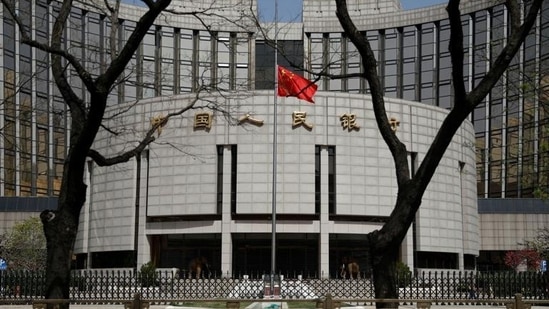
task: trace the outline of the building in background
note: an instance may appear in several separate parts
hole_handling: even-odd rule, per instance
[[[314,105],[294,98],[278,98],[276,127],[274,121],[274,90],[267,90],[235,98],[207,97],[231,106],[233,117],[240,120],[238,124],[220,114],[203,109],[193,110],[180,119],[171,119],[162,130],[162,142],[150,146],[140,160],[108,168],[93,166],[90,175],[90,201],[84,211],[77,247],[79,262],[97,267],[109,267],[121,261],[112,254],[131,256],[135,245],[139,252],[138,263],[153,261],[161,268],[177,267],[185,270],[190,260],[204,255],[217,273],[253,274],[270,272],[272,212],[273,133],[277,131],[276,242],[277,270],[289,276],[303,274],[336,277],[343,258],[352,257],[358,260],[363,271],[369,272],[369,255],[362,249],[366,244],[364,234],[379,228],[393,210],[397,193],[393,159],[377,130],[369,95],[334,92],[317,92]],[[474,150],[462,144],[475,140],[472,124],[466,122],[455,137],[426,194],[416,221],[401,247],[401,260],[412,266],[419,261],[428,261],[437,267],[451,269],[474,269],[474,257],[478,255],[479,241],[474,169]],[[433,106],[397,99],[388,99],[387,108],[395,123],[396,133],[408,147],[410,161],[415,167],[428,150],[428,141],[448,111]],[[136,111],[106,125],[120,133],[124,127],[128,133],[113,137],[105,131],[98,135],[95,146],[101,153],[114,154],[124,148],[136,133],[150,128],[149,118],[173,112],[191,100],[194,95],[177,95],[168,100],[159,97],[142,101]],[[132,102],[110,108],[109,114],[119,114]],[[143,214],[138,217],[138,238],[134,239],[134,215]]]
[[[151,118],[165,113],[178,102],[185,102],[203,81],[216,83],[219,88],[249,94],[240,100],[230,100],[237,118],[248,113],[265,122],[260,127],[252,124],[235,125],[214,112],[210,129],[195,129],[194,114],[185,114],[180,123],[170,121],[160,137],[184,148],[182,153],[156,143],[139,159],[113,168],[100,168],[89,162],[89,192],[75,249],[77,267],[131,267],[154,259],[159,267],[183,267],[194,256],[207,256],[217,270],[224,272],[264,271],[270,251],[271,153],[275,60],[274,52],[254,27],[242,28],[223,19],[208,20],[213,27],[207,31],[199,21],[187,16],[171,16],[160,20],[147,34],[127,71],[129,78],[112,92],[110,112],[137,100],[140,107],[127,123],[145,129]],[[547,223],[549,209],[538,193],[548,189],[547,99],[543,91],[548,55],[549,6],[545,3],[537,24],[505,76],[471,117],[473,131],[465,124],[443,160],[402,249],[401,260],[414,268],[474,269],[485,270],[502,268],[501,253],[518,248],[518,243],[532,236]],[[377,227],[391,208],[395,198],[390,160],[368,109],[368,85],[360,78],[333,80],[319,79],[316,105],[280,98],[285,105],[279,109],[280,128],[277,202],[280,206],[278,266],[281,270],[314,272],[333,275],[338,260],[347,255],[359,256],[367,266],[367,257],[358,253],[363,234]],[[15,221],[55,206],[68,139],[67,110],[51,78],[48,55],[20,43],[17,28],[3,10],[2,26],[3,50],[0,61],[2,91],[0,155],[0,219],[6,229]],[[397,0],[357,4],[349,8],[353,20],[369,39],[378,60],[378,66],[389,108],[400,125],[396,131],[407,144],[412,164],[421,162],[425,144],[452,103],[451,63],[448,50],[449,26],[444,5],[403,12]],[[290,62],[315,70],[327,69],[332,74],[359,73],[362,62],[351,42],[341,32],[332,1],[304,0],[303,23],[280,24],[279,42],[283,47],[278,64],[290,67]],[[507,10],[491,1],[462,1],[466,83],[469,90],[490,68],[490,59],[501,49],[506,38]],[[110,21],[97,10],[75,6],[67,33],[66,49],[82,56],[91,72],[99,72],[109,52],[105,37],[110,31]],[[23,21],[38,39],[50,37],[51,15],[60,3],[37,0],[18,1]],[[122,10],[119,38],[127,37],[134,27],[141,8],[125,5]],[[100,136],[95,147],[105,151],[121,150],[125,143]],[[305,111],[313,128],[291,127],[292,113]],[[236,1],[223,0],[233,8],[222,11],[228,19],[237,20],[242,12]],[[342,128],[341,115],[356,115],[360,130]],[[83,86],[74,78],[72,86],[85,96]],[[469,185],[476,178],[476,190]]]

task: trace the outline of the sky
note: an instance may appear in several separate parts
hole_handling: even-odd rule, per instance
[[[447,3],[447,0],[401,0],[401,2],[403,9],[412,9],[430,6],[445,3]]]
[[[301,20],[302,2],[308,0],[276,0],[278,3],[278,17],[280,22],[300,22]],[[275,0],[257,0],[260,18],[261,21],[274,21]],[[400,0],[403,9],[406,10],[425,7],[445,3],[447,3],[447,0]],[[142,0],[122,0],[122,2],[137,5],[143,6]],[[324,0],[327,1],[335,1],[333,0]],[[371,1],[376,1],[374,0],[368,0]],[[384,0],[376,0],[380,1]]]
[[[306,0],[278,0],[278,9],[279,21],[285,22],[300,21],[301,19],[302,1],[308,1]],[[274,21],[274,14],[275,0],[257,0],[258,2],[260,17],[262,21]],[[402,7],[406,10],[430,6],[445,3],[447,3],[447,0],[401,0]],[[324,0],[327,1],[334,1],[332,0]]]

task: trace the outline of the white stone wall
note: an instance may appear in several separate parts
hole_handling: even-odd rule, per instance
[[[526,240],[533,240],[540,230],[549,227],[549,213],[530,214],[524,213],[519,213],[497,214],[491,213],[480,215],[482,241],[481,246],[482,250],[494,250],[499,251],[516,250],[521,248],[520,244],[524,244]]]
[[[87,223],[89,229],[86,240],[89,246],[89,252],[104,251],[133,250],[134,213],[135,205],[135,160],[131,162],[111,167],[94,167],[92,175],[92,184],[89,188],[90,192],[91,200],[83,210],[88,212],[87,216],[89,220]]]
[[[269,90],[251,96],[228,100],[218,97],[209,98],[224,104],[236,119],[229,120],[220,113],[215,113],[211,130],[197,130],[193,129],[194,115],[201,110],[191,110],[169,121],[156,142],[150,146],[150,160],[142,159],[140,197],[141,227],[141,247],[146,248],[145,234],[199,233],[271,232],[271,222],[261,221],[241,223],[229,220],[217,221],[144,222],[144,214],[155,216],[209,215],[216,213],[217,163],[216,145],[237,145],[238,160],[237,173],[237,212],[245,214],[267,214],[271,212],[272,168],[272,148],[274,124],[274,98]],[[315,97],[316,105],[292,98],[277,98],[277,214],[315,214],[315,144],[336,146],[337,213],[343,215],[368,216],[388,216],[393,208],[397,192],[392,158],[376,127],[369,96],[340,93],[318,92]],[[478,216],[476,206],[474,149],[470,147],[474,137],[472,125],[467,122],[458,131],[428,188],[418,215],[419,250],[478,254],[479,246]],[[89,213],[89,227],[89,251],[133,250],[133,241],[136,187],[136,160],[107,169],[94,166],[91,179],[91,201],[85,208]],[[106,155],[113,155],[134,145],[150,126],[150,118],[172,112],[188,103],[192,96],[157,98],[141,102],[115,122],[108,123],[109,127],[122,133],[116,137],[107,137],[105,130],[99,133],[94,148]],[[397,134],[411,152],[416,152],[420,164],[447,110],[422,104],[387,98],[388,115],[401,121]],[[374,223],[328,221],[328,216],[321,216],[321,221],[282,221],[277,224],[278,231],[289,233],[366,233],[379,227]],[[360,130],[350,131],[343,129],[339,117],[345,113],[355,113]],[[307,112],[306,121],[314,126],[310,131],[302,127],[292,127],[292,114],[295,110]],[[264,122],[263,126],[234,125],[234,121],[247,113]],[[79,241],[76,246],[77,252],[87,251]],[[327,205],[322,205],[322,214],[327,213]],[[323,161],[323,175],[327,172]],[[230,175],[225,171],[225,182]],[[226,200],[223,207],[230,207]]]
[[[40,217],[40,212],[15,212],[17,211],[10,212],[6,212],[2,211],[0,214],[0,235],[10,232],[14,226],[18,223],[34,217]]]

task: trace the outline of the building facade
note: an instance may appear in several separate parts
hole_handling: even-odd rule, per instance
[[[276,251],[277,269],[284,273],[303,273],[336,276],[338,266],[344,257],[351,256],[359,260],[363,270],[368,271],[368,255],[363,251],[366,241],[363,235],[380,227],[393,209],[397,193],[393,159],[377,130],[369,95],[317,92],[314,105],[292,98],[279,98],[275,110],[274,91],[257,91],[247,97],[226,98],[216,97],[211,101],[226,100],[223,105],[230,106],[235,121],[204,109],[197,109],[163,126],[158,144],[152,144],[140,160],[108,168],[92,166],[90,177],[90,199],[82,219],[84,229],[76,252],[99,252],[91,256],[91,264],[100,267],[111,266],[113,251],[130,255],[137,245],[139,264],[152,260],[161,268],[176,267],[185,269],[190,260],[204,255],[217,273],[270,272],[273,200],[276,211]],[[413,267],[415,257],[423,267],[472,268],[479,248],[478,221],[476,207],[474,149],[464,146],[475,139],[472,124],[466,123],[455,137],[426,194],[414,225],[402,247],[402,260]],[[391,117],[398,120],[394,131],[409,148],[411,165],[418,166],[428,149],[430,140],[447,111],[433,106],[390,98],[387,106]],[[151,125],[149,119],[174,112],[190,100],[191,95],[179,95],[168,101],[158,98],[142,101],[135,112],[106,124],[112,130],[129,132],[112,137],[108,131],[98,135],[96,149],[103,153],[114,154],[124,149],[137,132],[144,131]],[[110,113],[119,114],[129,103],[113,108]],[[276,170],[276,186],[271,185]],[[140,223],[135,230],[135,219]]]
[[[167,113],[175,102],[186,102],[205,84],[247,95],[241,99],[226,99],[237,119],[248,113],[264,122],[263,126],[239,125],[216,114],[210,128],[195,130],[192,115],[185,115],[179,124],[169,123],[160,135],[173,146],[154,145],[136,161],[106,170],[90,163],[88,172],[90,188],[75,249],[77,267],[124,267],[153,260],[161,267],[186,267],[187,260],[200,254],[208,257],[218,271],[263,271],[270,251],[270,219],[273,159],[268,156],[275,125],[270,108],[274,85],[275,55],[265,39],[243,13],[249,6],[236,1],[224,0],[222,17],[205,19],[210,29],[191,16],[166,14],[147,34],[140,49],[129,64],[124,81],[112,90],[111,112],[130,102],[139,102],[139,110],[111,126],[145,128],[152,118]],[[547,127],[546,96],[543,91],[548,54],[547,39],[549,8],[545,3],[537,23],[506,75],[471,117],[473,131],[465,123],[435,177],[414,225],[402,247],[401,260],[414,268],[493,269],[501,266],[501,252],[516,249],[521,236],[529,237],[545,225],[547,213],[541,194],[549,187],[547,172]],[[361,235],[379,226],[394,202],[394,185],[385,147],[376,132],[368,106],[368,85],[359,78],[319,79],[318,103],[313,106],[281,98],[289,106],[279,109],[280,131],[276,194],[278,221],[279,269],[331,273],[342,256],[353,255],[368,260],[353,249],[361,246]],[[3,86],[0,126],[3,132],[0,142],[0,213],[7,229],[14,220],[54,207],[68,141],[67,111],[49,73],[49,55],[21,44],[19,30],[3,8],[0,82]],[[385,93],[400,125],[397,130],[409,149],[411,162],[419,163],[444,111],[453,105],[448,46],[449,26],[444,5],[402,12],[399,1],[370,1],[349,9],[355,23],[368,38],[376,55]],[[326,68],[332,74],[360,73],[362,62],[351,42],[343,35],[330,1],[313,0],[304,2],[302,23],[279,24],[279,64],[297,63],[313,71]],[[462,1],[466,84],[470,90],[490,68],[490,60],[504,45],[509,17],[504,5],[491,1]],[[112,50],[107,39],[112,27],[108,18],[92,6],[76,5],[71,14],[64,47],[82,58],[90,72],[101,72]],[[47,40],[59,3],[37,0],[17,1],[23,22],[37,39]],[[139,7],[123,6],[117,36],[121,41],[128,37],[143,10]],[[133,141],[129,136],[125,141],[101,137],[95,146],[105,151],[121,150]],[[301,126],[288,130],[289,116],[302,110],[313,119],[311,130]],[[343,130],[340,118],[343,114],[356,115],[361,130]],[[74,77],[71,84],[85,98],[85,87]],[[195,8],[174,3],[175,9],[183,11]],[[208,0],[194,4],[200,8],[208,7]],[[470,187],[471,177],[476,178],[476,189]]]

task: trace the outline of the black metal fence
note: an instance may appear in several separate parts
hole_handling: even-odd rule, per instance
[[[317,299],[329,294],[335,299],[375,299],[374,288],[371,278],[345,279],[316,278],[297,276],[291,278],[281,275],[271,279],[267,276],[253,276],[247,275],[233,276],[225,275],[212,278],[196,279],[182,278],[178,273],[168,270],[157,271],[151,274],[136,272],[129,270],[84,270],[74,272],[71,277],[70,298],[76,300],[99,300],[120,301],[131,299],[138,293],[145,299],[177,299],[181,300],[218,299],[259,299],[273,294],[283,299]],[[467,299],[476,300],[505,299],[513,298],[516,293],[521,293],[525,299],[536,300],[549,300],[549,287],[548,274],[533,272],[516,273],[512,272],[485,273],[479,272],[423,272],[415,275],[409,274],[398,276],[396,284],[400,299],[461,300]],[[44,294],[44,273],[24,271],[0,271],[0,299],[9,300],[42,299]]]

